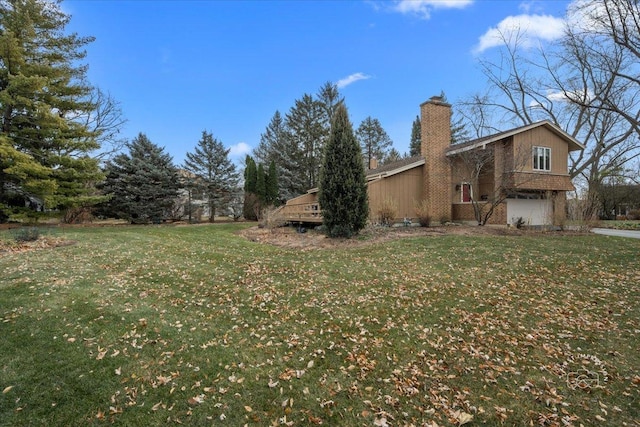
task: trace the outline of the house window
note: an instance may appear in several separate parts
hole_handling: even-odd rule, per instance
[[[551,169],[550,165],[551,153],[551,149],[547,147],[533,147],[533,169],[543,171],[550,171]]]
[[[462,183],[461,188],[461,201],[464,203],[468,203],[472,201],[473,194],[472,191],[472,187],[470,183]]]

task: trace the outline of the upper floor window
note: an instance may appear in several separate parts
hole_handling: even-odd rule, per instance
[[[547,147],[541,147],[533,146],[533,170],[550,171],[552,166],[550,165],[551,159],[551,149]]]

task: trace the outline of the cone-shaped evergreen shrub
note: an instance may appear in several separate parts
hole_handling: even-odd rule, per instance
[[[337,108],[332,121],[330,135],[325,147],[325,151],[320,180],[319,193],[319,202],[323,215],[323,223],[329,237],[351,237],[365,227],[368,217],[368,198],[365,173],[361,150],[348,117],[347,109],[342,102]]]

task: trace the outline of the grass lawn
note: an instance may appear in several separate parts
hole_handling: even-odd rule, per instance
[[[455,236],[417,237],[358,247],[300,252],[252,242],[235,235],[242,225],[228,224],[185,227],[156,226],[55,229],[54,234],[77,241],[76,245],[18,253],[0,253],[0,425],[229,425],[427,426],[474,425],[640,426],[640,241],[594,235]]]
[[[605,220],[607,221],[602,221],[597,225],[606,228],[626,230],[640,230],[640,221],[634,220]]]

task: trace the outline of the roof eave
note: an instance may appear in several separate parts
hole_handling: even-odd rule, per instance
[[[494,143],[517,134],[522,133],[540,126],[544,126],[563,139],[567,141],[569,151],[585,150],[585,146],[578,141],[576,139],[548,120],[543,120],[545,121],[538,122],[502,133],[496,135],[468,145],[457,148],[453,147],[449,148],[446,154],[447,157],[453,156],[468,151],[474,150],[481,147],[485,149],[486,145]]]

